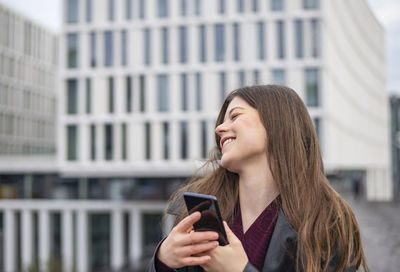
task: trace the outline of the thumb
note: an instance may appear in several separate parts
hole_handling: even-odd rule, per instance
[[[227,234],[228,241],[231,243],[237,241],[241,242],[240,241],[237,237],[229,227],[226,221],[223,221],[224,226],[226,234]]]

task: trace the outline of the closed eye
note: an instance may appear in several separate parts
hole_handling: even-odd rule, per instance
[[[235,120],[240,114],[239,113],[235,113],[231,115],[231,120]]]

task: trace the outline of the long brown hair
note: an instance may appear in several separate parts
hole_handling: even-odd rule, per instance
[[[296,258],[297,270],[309,271],[327,271],[330,260],[337,254],[337,271],[341,271],[346,267],[363,265],[365,271],[369,271],[366,262],[362,246],[358,224],[350,207],[345,201],[330,185],[325,175],[318,139],[313,124],[306,107],[301,99],[294,90],[283,86],[273,85],[263,85],[242,88],[235,90],[228,95],[223,104],[216,122],[216,127],[223,122],[227,107],[234,97],[238,96],[245,100],[249,105],[257,110],[267,133],[267,153],[269,164],[273,177],[280,192],[282,207],[292,226],[298,233],[297,260]],[[180,213],[178,220],[182,219],[186,214],[181,198],[184,191],[189,191],[214,195],[218,198],[223,218],[229,222],[232,221],[239,195],[238,176],[219,165],[221,151],[219,147],[220,137],[215,133],[216,147],[206,167],[212,167],[211,173],[199,178],[194,178],[185,186],[173,195],[171,203],[178,203]]]

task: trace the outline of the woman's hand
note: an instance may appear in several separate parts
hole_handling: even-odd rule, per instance
[[[218,246],[218,233],[210,231],[206,232],[196,232],[192,231],[193,227],[193,224],[199,220],[201,216],[200,212],[196,212],[186,217],[174,227],[168,236],[163,242],[160,247],[157,254],[158,259],[169,267],[174,269],[186,266],[202,265],[210,261],[210,257],[205,252],[210,251]],[[193,256],[191,255],[201,254],[201,256]]]
[[[225,221],[224,222],[225,229],[229,243],[229,244],[225,246],[220,246],[204,254],[211,257],[210,261],[206,263],[201,265],[204,270],[208,272],[235,271],[243,271],[248,262],[248,258],[240,241],[236,236],[231,230]]]

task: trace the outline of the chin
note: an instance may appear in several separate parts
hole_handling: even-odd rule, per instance
[[[230,172],[237,173],[238,173],[237,167],[235,167],[235,164],[233,160],[230,160],[230,159],[223,156],[221,159],[221,166],[226,169],[230,171]]]

